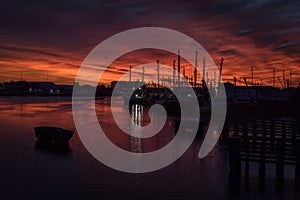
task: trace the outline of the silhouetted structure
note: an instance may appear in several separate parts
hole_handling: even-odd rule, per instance
[[[251,162],[255,162],[259,163],[259,170],[258,172],[260,184],[260,189],[264,190],[265,185],[266,167],[266,163],[271,163],[276,165],[276,181],[278,188],[282,188],[284,177],[284,165],[295,165],[295,179],[299,184],[300,178],[300,135],[298,130],[297,130],[293,121],[283,121],[259,120],[246,123],[231,123],[227,134],[230,135],[228,143],[229,153],[230,180],[234,185],[240,183],[241,175],[241,162],[245,161],[245,175],[246,183],[248,186],[249,172],[249,165]]]

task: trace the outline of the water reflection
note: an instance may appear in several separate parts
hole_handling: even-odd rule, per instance
[[[143,120],[143,107],[144,106],[135,104],[131,106],[131,113],[132,125],[134,125],[134,123],[138,125],[139,125],[140,128],[142,124],[141,123]],[[139,136],[135,134],[134,137],[130,137],[130,141],[131,151],[137,153],[141,153],[142,151],[142,149],[141,138],[137,137]]]
[[[269,170],[266,181],[271,184],[264,193],[259,193],[257,187],[257,166],[253,166],[249,181],[250,185],[248,190],[241,188],[233,195],[228,189],[229,163],[225,146],[217,145],[214,149],[205,159],[198,160],[198,152],[201,144],[201,140],[196,140],[183,156],[171,165],[159,171],[143,174],[130,174],[117,172],[100,163],[92,157],[82,144],[76,132],[71,140],[66,153],[55,153],[57,149],[52,153],[53,147],[42,146],[37,142],[33,131],[33,127],[44,125],[56,126],[74,130],[71,102],[71,98],[15,97],[0,97],[0,153],[2,161],[0,165],[1,181],[0,194],[2,199],[35,199],[46,194],[51,198],[56,199],[58,194],[62,199],[101,199],[105,198],[112,199],[196,199],[205,197],[210,199],[294,199],[299,196],[299,184],[296,195],[294,191],[294,167],[287,168],[284,192],[280,197],[274,192],[273,184],[275,179],[274,170]],[[127,150],[135,152],[146,152],[161,148],[169,142],[174,136],[174,122],[173,118],[168,118],[165,126],[160,133],[150,138],[144,139],[129,137],[116,127],[111,114],[110,99],[96,100],[97,116],[102,127],[107,130],[107,135],[119,146]],[[132,123],[143,125],[149,123],[150,119],[145,107],[132,106],[131,121],[125,122],[130,130]],[[121,115],[123,107],[121,103],[118,108]],[[159,116],[154,115],[152,119],[159,120]],[[59,191],[54,194],[50,191]]]
[[[70,98],[65,98],[33,97],[2,97],[0,100],[0,114],[1,120],[8,121],[11,123],[19,125],[23,125],[31,129],[36,126],[44,125],[53,126],[64,127],[68,129],[74,129],[72,118],[72,114]]]
[[[143,113],[144,109],[142,105],[133,104],[131,107],[131,111],[132,123],[135,123],[139,125],[143,125],[141,123],[143,120]]]
[[[115,121],[114,117],[112,115],[112,109],[110,105],[110,99],[107,99],[101,102],[96,102],[96,113],[98,117],[99,124],[108,137],[114,144],[123,149],[128,151],[137,152],[150,152],[161,148],[170,142],[174,136],[174,124],[172,119],[168,118],[166,123],[162,123],[163,121],[163,117],[154,112],[149,112],[149,109],[143,106],[139,105],[131,105],[127,110],[123,103],[121,99],[115,99],[115,104],[114,110],[119,119],[119,126]],[[132,133],[133,137],[132,137],[125,133]],[[138,137],[140,135],[147,138],[142,138]],[[146,131],[145,126],[148,126]],[[119,127],[123,127],[122,129]]]
[[[35,144],[35,150],[47,153],[62,154],[70,154],[71,153],[71,149],[69,145],[69,143],[58,144],[54,143],[45,142],[38,140],[37,140]]]

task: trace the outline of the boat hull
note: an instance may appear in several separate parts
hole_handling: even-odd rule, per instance
[[[72,137],[74,132],[71,130],[66,130],[61,128],[55,127],[41,126],[39,127],[35,127],[34,129],[36,138],[40,141],[46,142],[57,143],[68,143],[69,141]]]

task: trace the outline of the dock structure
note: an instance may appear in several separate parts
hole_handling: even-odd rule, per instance
[[[259,187],[262,192],[265,188],[266,164],[276,164],[276,183],[277,189],[283,188],[284,176],[284,165],[295,165],[295,181],[300,184],[300,137],[299,130],[296,129],[294,121],[277,120],[273,121],[269,120],[256,120],[249,123],[233,123],[227,126],[226,132],[229,136],[228,140],[229,158],[229,166],[230,170],[229,175],[231,183],[237,184],[241,182],[242,162],[244,162],[245,178],[245,184],[248,185],[249,177],[249,164],[255,162],[259,164],[258,176],[259,178]]]

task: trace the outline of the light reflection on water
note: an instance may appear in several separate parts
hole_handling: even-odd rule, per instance
[[[255,184],[257,184],[256,176],[252,177],[253,185],[249,192],[237,191],[232,195],[228,189],[228,159],[224,147],[218,145],[204,160],[199,160],[197,155],[202,141],[196,140],[188,151],[177,161],[171,165],[159,171],[145,174],[130,174],[118,172],[103,165],[94,159],[85,149],[77,135],[72,116],[71,98],[53,97],[0,97],[0,153],[1,157],[0,168],[1,177],[0,184],[1,199],[40,199],[45,197],[56,199],[118,198],[131,199],[240,199],[247,198],[279,199],[272,187],[264,194],[259,194]],[[147,152],[160,148],[169,142],[174,137],[172,118],[168,118],[162,131],[153,137],[145,139],[130,137],[122,132],[115,124],[111,114],[110,99],[96,100],[96,109],[99,122],[111,140],[120,147],[133,152]],[[34,150],[36,140],[32,128],[40,125],[56,126],[75,130],[75,134],[70,142],[71,154],[65,155],[60,155]],[[151,121],[146,109],[140,106],[132,106],[131,111],[132,122],[122,122],[127,123],[130,130],[130,123],[136,123],[143,126]],[[293,187],[289,179],[286,184],[286,193],[279,197],[286,198],[293,198]],[[121,101],[117,109],[122,114],[123,106]],[[269,182],[275,182],[272,177]]]

